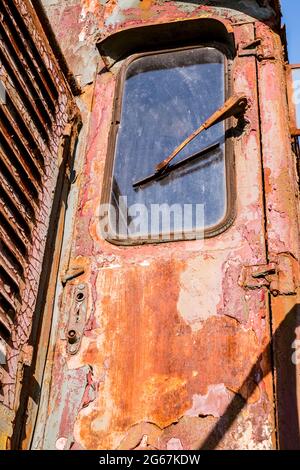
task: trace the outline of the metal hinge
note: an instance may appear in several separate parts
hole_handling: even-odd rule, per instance
[[[67,329],[66,333],[67,341],[67,350],[68,354],[73,355],[79,351],[86,322],[87,311],[88,289],[86,284],[80,284],[72,287],[72,296],[71,307],[69,313],[69,320]]]
[[[262,58],[261,50],[261,39],[257,39],[245,45],[246,44],[239,45],[238,52],[238,56],[241,57],[250,56],[254,56],[258,58]]]
[[[246,44],[240,44],[238,48],[238,56],[241,57],[247,57],[252,56],[256,57],[258,61],[269,60],[274,60],[275,58],[273,52],[268,50],[268,49],[264,44],[262,39],[258,38]]]
[[[76,267],[78,268],[74,268],[70,269],[63,274],[61,278],[61,281],[64,287],[68,282],[69,282],[84,274],[85,272],[85,268],[83,267]]]
[[[239,281],[239,285],[246,289],[254,289],[267,288],[273,296],[284,295],[296,295],[299,284],[299,263],[290,253],[283,253],[277,255],[275,260],[265,265],[247,266],[243,266]]]

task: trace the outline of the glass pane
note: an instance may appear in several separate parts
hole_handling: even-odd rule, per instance
[[[204,211],[204,227],[214,226],[224,218],[226,211],[226,196],[224,122],[216,125],[199,136],[180,152],[172,165],[215,144],[216,148],[170,172],[168,176],[134,188],[133,183],[153,174],[156,165],[166,158],[173,150],[225,102],[224,63],[224,55],[215,48],[207,48],[179,51],[151,55],[140,58],[131,63],[127,70],[122,99],[122,110],[115,151],[111,202],[117,210],[117,219],[122,227],[117,227],[117,234],[127,238],[139,236],[146,238],[150,232],[152,237],[162,232],[167,232],[166,218],[157,225],[157,214],[158,206],[163,204],[167,212],[176,203],[170,222],[170,232],[178,232],[179,239],[183,227],[185,232],[202,229],[201,207]],[[127,229],[129,224],[129,234],[127,237]]]
[[[296,126],[299,130],[300,128],[300,68],[296,68],[298,69],[292,69],[293,86],[294,92],[294,96],[293,98],[295,107],[296,117]]]

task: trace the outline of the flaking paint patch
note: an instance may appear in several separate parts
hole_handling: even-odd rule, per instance
[[[167,443],[167,447],[166,445],[167,450],[183,450],[183,447],[180,439],[176,438],[171,438]]]
[[[239,187],[238,196],[243,202],[243,204],[251,205],[255,206],[260,198],[259,175],[258,176],[259,168],[257,166],[256,184],[249,186],[248,181],[243,181],[239,183]],[[257,139],[256,130],[252,130],[250,136],[249,134],[247,152],[243,161],[245,173],[247,175],[253,172],[253,160],[252,155],[258,155],[259,151]],[[249,219],[253,220],[253,212],[249,211]]]
[[[115,26],[125,20],[125,17],[121,10],[117,5],[108,19],[106,19],[105,24],[108,28],[109,27]]]
[[[118,4],[121,10],[122,9],[126,9],[133,8],[138,6],[140,2],[140,0],[118,0]]]
[[[135,449],[141,444],[143,440],[147,440],[147,446],[153,448],[158,448],[158,444],[160,435],[161,435],[162,431],[159,427],[152,423],[146,422],[141,422],[131,427],[125,437],[120,444],[117,450],[128,450]]]
[[[117,0],[119,1],[113,3],[115,3],[115,5],[110,15],[106,18],[105,22],[105,26],[110,27],[116,26],[118,24],[122,22],[126,19],[126,16],[125,11],[130,9],[135,8],[142,4],[143,3],[138,0]]]
[[[208,391],[206,395],[202,395],[196,394],[193,395],[193,407],[186,412],[186,416],[212,416],[218,418],[222,416],[225,412],[228,406],[235,395],[230,391],[226,388],[224,384],[219,384],[215,385],[211,385],[208,387]]]
[[[189,261],[185,270],[181,275],[180,280],[180,293],[177,306],[178,312],[181,317],[191,328],[193,333],[201,329],[203,323],[209,318],[218,314],[217,307],[222,298],[222,276],[217,275],[221,272],[223,262],[226,254],[220,253],[216,256],[207,256],[204,263],[202,257],[197,257]]]
[[[235,320],[224,317],[212,318],[206,321],[202,330],[191,336],[188,326],[179,323],[170,300],[168,311],[163,311],[150,313],[146,305],[138,307],[140,313],[128,312],[128,315],[120,317],[120,297],[110,303],[110,312],[102,312],[107,318],[106,331],[106,342],[98,349],[95,343],[84,354],[85,360],[93,366],[94,380],[100,380],[94,364],[104,364],[108,359],[105,377],[100,382],[96,399],[79,413],[75,431],[76,442],[89,449],[115,449],[132,426],[141,421],[155,423],[159,428],[164,428],[177,421],[193,406],[192,398],[194,394],[206,395],[210,385],[221,379],[226,388],[236,393],[241,391],[242,384],[246,384],[243,390],[243,396],[247,396],[247,377],[258,356],[257,344],[254,333],[243,331]],[[134,274],[127,272],[125,276],[129,285]],[[242,353],[246,346],[248,353],[246,358]],[[253,387],[252,381],[249,385],[252,394]],[[123,287],[119,283],[119,295]],[[194,374],[195,369],[199,369],[199,374]],[[147,295],[153,295],[150,288]],[[215,357],[221,358],[216,362]]]
[[[272,450],[272,441],[271,437],[272,429],[270,425],[266,423],[263,428],[264,435],[264,439],[259,441],[255,438],[255,430],[251,420],[248,420],[239,425],[235,433],[236,444],[239,449],[248,450]]]
[[[81,0],[82,5],[82,9],[79,17],[79,21],[82,22],[86,20],[88,14],[90,13],[95,14],[99,6],[99,1],[97,0]]]
[[[84,446],[87,431],[89,432],[100,435],[107,432],[114,415],[115,404],[112,398],[111,389],[111,385],[109,379],[107,378],[99,388],[99,392],[106,406],[101,410],[96,406],[96,402],[93,402],[88,406],[80,411],[79,419],[76,421],[74,429],[74,436],[77,442],[78,442]],[[116,431],[110,434],[110,444],[112,449],[118,448],[123,437],[123,434]],[[84,424],[85,421],[91,418],[90,427],[88,430]]]

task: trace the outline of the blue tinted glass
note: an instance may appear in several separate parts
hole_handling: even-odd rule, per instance
[[[296,125],[299,130],[300,128],[300,68],[296,69],[293,69],[292,72],[293,83],[294,93],[294,102],[296,114]]]
[[[199,136],[177,155],[173,165],[213,144],[220,144],[215,149],[189,162],[173,171],[165,177],[134,188],[133,183],[153,173],[156,165],[163,160],[213,113],[225,103],[224,55],[214,48],[208,47],[189,50],[170,52],[141,57],[130,64],[127,70],[123,93],[121,118],[116,141],[111,201],[117,209],[119,219],[126,219],[130,226],[131,236],[142,235],[146,237],[151,230],[151,209],[153,205],[181,205],[183,212],[185,205],[193,205],[193,210],[186,216],[185,229],[196,230],[198,222],[195,205],[204,206],[204,223],[206,228],[217,224],[223,219],[226,211],[225,144],[224,145],[225,122],[216,125]],[[126,197],[127,207],[140,203],[148,210],[148,220],[142,221],[143,229],[141,231],[141,216],[136,218],[124,216],[125,212],[119,206],[120,196]],[[180,233],[182,228],[180,217],[174,217],[171,221],[171,230]],[[165,231],[162,223],[157,232]]]

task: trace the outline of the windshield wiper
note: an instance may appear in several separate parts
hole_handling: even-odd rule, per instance
[[[242,94],[238,94],[229,98],[222,107],[218,110],[196,130],[188,137],[164,160],[157,165],[155,169],[158,174],[162,171],[166,169],[172,160],[176,157],[178,153],[200,134],[205,130],[220,122],[233,116],[237,118],[241,115],[245,113],[248,103],[247,97]]]
[[[193,140],[206,129],[208,129],[214,125],[223,121],[233,116],[237,118],[244,114],[248,106],[248,98],[243,94],[236,94],[228,99],[222,107],[218,110],[197,129],[178,146],[176,148],[169,156],[155,167],[155,173],[147,177],[140,181],[133,184],[133,187],[139,186],[148,182],[161,178],[164,174],[169,172],[169,164],[178,154],[182,150]],[[170,168],[174,169],[175,165]],[[204,150],[205,153],[208,150]]]
[[[172,171],[177,169],[183,166],[192,161],[204,156],[208,153],[212,152],[220,147],[220,143],[216,143],[204,149],[199,152],[195,153],[176,163],[171,166],[168,165],[166,169],[159,172],[156,172],[132,184],[134,188],[146,184],[150,182],[158,179],[162,179],[168,176]]]

